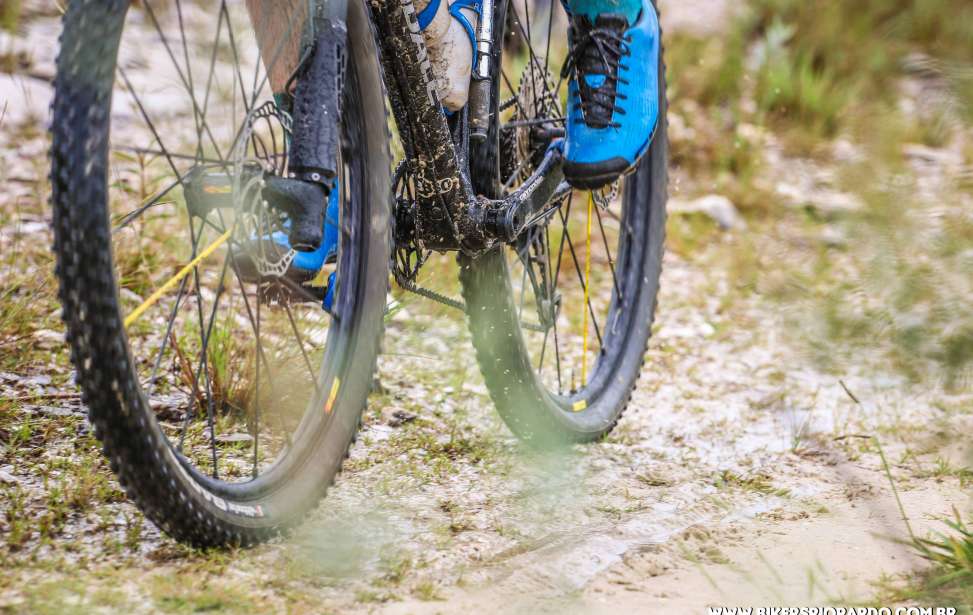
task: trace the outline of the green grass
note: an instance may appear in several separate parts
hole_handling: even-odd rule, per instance
[[[742,476],[730,471],[724,471],[714,480],[714,485],[719,488],[728,488],[733,487],[765,495],[771,495],[785,498],[790,496],[790,492],[788,489],[774,486],[771,477],[765,474],[758,474],[746,476]]]
[[[885,583],[878,598],[879,601],[911,602],[926,605],[952,606],[958,608],[958,613],[973,613],[973,524],[973,520],[964,521],[959,512],[954,510],[954,518],[945,520],[946,528],[935,536],[924,538],[912,537],[912,546],[919,555],[931,563],[931,567],[910,577],[904,584]]]
[[[21,0],[4,0],[0,5],[0,28],[9,32],[15,32],[20,25],[22,9],[22,4]]]
[[[923,557],[948,573],[943,581],[963,580],[973,584],[973,526],[963,520],[958,510],[954,509],[954,519],[944,521],[950,531],[939,533],[935,538],[916,538],[915,543],[917,549]]]
[[[758,110],[774,118],[796,123],[818,135],[832,136],[854,119],[856,109],[880,103],[893,107],[898,101],[894,81],[903,74],[903,62],[910,54],[921,53],[931,57],[961,99],[970,104],[970,76],[961,69],[969,60],[969,42],[973,37],[973,5],[962,0],[864,0],[825,7],[799,0],[754,0],[742,14],[736,35],[728,38],[724,50],[704,92],[709,99],[744,96],[747,83],[752,83]],[[749,53],[749,66],[739,58]]]
[[[880,580],[876,603],[883,604],[906,601],[925,605],[929,604],[958,607],[960,613],[973,613],[973,518],[966,522],[954,505],[953,518],[944,520],[946,528],[930,536],[920,536],[916,534],[903,506],[891,469],[882,446],[876,437],[869,442],[874,445],[893,494],[908,536],[903,542],[910,545],[917,554],[931,564],[931,567],[913,574],[902,583],[892,579]],[[939,462],[939,468],[948,467],[947,463]]]

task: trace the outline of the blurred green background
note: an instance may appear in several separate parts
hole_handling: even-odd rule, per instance
[[[968,388],[973,357],[973,199],[973,3],[965,0],[866,0],[825,4],[795,0],[753,0],[729,10],[731,26],[716,33],[678,33],[667,40],[671,104],[676,111],[674,171],[730,197],[748,218],[767,221],[783,215],[781,195],[831,234],[831,246],[803,262],[781,262],[759,281],[772,296],[802,300],[809,310],[796,314],[818,360],[838,368],[857,359],[856,351],[881,349],[884,358],[914,381],[933,381],[955,390]],[[753,257],[748,250],[739,250],[735,258]],[[754,276],[761,268],[740,264]]]

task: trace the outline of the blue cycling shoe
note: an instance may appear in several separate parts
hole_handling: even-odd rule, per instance
[[[659,74],[660,30],[656,11],[651,0],[642,0],[642,10],[632,26],[622,13],[600,13],[592,23],[591,15],[572,13],[569,34],[570,53],[562,75],[570,75],[564,173],[569,184],[582,189],[595,189],[605,186],[633,168],[647,150],[655,130],[659,113]]]
[[[301,293],[290,293],[290,298],[321,300],[326,310],[331,310],[334,293],[335,272],[329,273],[326,286],[318,284],[316,280],[324,265],[336,262],[339,237],[339,188],[336,182],[329,194],[324,219],[323,236],[319,247],[312,251],[296,251],[291,245],[288,232],[278,231],[266,236],[252,238],[234,258],[235,267],[243,281],[254,283],[267,282],[277,278],[284,278],[293,284],[287,285]]]

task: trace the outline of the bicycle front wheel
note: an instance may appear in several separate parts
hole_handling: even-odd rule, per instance
[[[501,416],[514,433],[530,443],[542,445],[592,441],[610,432],[625,409],[641,370],[655,312],[663,252],[667,190],[667,147],[664,67],[660,53],[659,122],[651,146],[635,170],[608,189],[594,193],[573,191],[549,207],[546,215],[511,244],[475,259],[461,258],[461,279],[473,340],[484,379]],[[565,79],[556,79],[567,56],[566,43],[560,35],[568,22],[560,2],[501,2],[496,13],[496,48],[492,125],[486,146],[471,149],[471,172],[475,185],[485,195],[495,199],[516,189],[533,172],[554,136],[564,128]]]
[[[286,231],[287,220],[263,201],[260,183],[272,175],[286,175],[290,117],[274,103],[244,2],[80,0],[68,4],[58,61],[52,130],[52,198],[60,295],[77,377],[96,432],[124,488],[150,520],[176,539],[200,546],[254,543],[298,521],[332,484],[357,430],[374,369],[387,295],[390,246],[390,155],[380,68],[366,7],[359,0],[349,2],[349,42],[343,111],[337,257],[315,280],[296,283],[251,250]],[[242,272],[240,254],[248,254],[260,275]],[[321,307],[324,286],[333,294],[329,311]],[[296,12],[287,29],[299,32]]]

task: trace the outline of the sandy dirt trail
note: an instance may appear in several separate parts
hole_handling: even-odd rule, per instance
[[[561,501],[535,511],[498,510],[512,522],[528,524],[528,539],[511,548],[466,558],[471,571],[463,586],[444,590],[445,603],[410,601],[385,605],[383,612],[460,612],[488,605],[513,612],[702,612],[706,605],[809,604],[860,600],[869,595],[877,578],[908,572],[921,564],[908,547],[896,542],[908,535],[878,455],[859,456],[859,436],[893,423],[918,427],[936,412],[919,397],[904,396],[902,383],[872,373],[845,378],[845,385],[864,403],[853,402],[835,377],[807,368],[781,341],[775,314],[754,304],[718,313],[720,297],[707,270],[672,256],[667,259],[659,327],[638,392],[617,431],[605,443],[585,449],[545,470],[533,467],[519,469],[550,486],[566,479]],[[955,506],[968,509],[970,502],[956,484],[917,483],[905,487],[900,497],[916,533],[932,529]],[[468,487],[495,501],[517,483],[487,488]],[[475,517],[491,506],[464,506]],[[439,553],[446,561],[455,558],[455,547]],[[537,487],[524,498],[544,500]]]
[[[913,386],[878,363],[841,376],[821,371],[790,343],[789,321],[778,306],[755,294],[740,295],[726,255],[749,230],[741,227],[726,233],[691,257],[671,252],[666,256],[657,325],[642,378],[625,417],[606,441],[555,455],[539,455],[520,446],[495,415],[476,367],[463,321],[421,304],[402,310],[389,325],[379,376],[382,387],[371,402],[361,437],[334,491],[291,539],[233,555],[233,562],[206,582],[243,588],[272,610],[404,613],[521,612],[620,612],[699,613],[708,605],[841,603],[868,599],[880,577],[908,572],[922,563],[899,540],[908,536],[872,434],[911,433],[917,440],[973,427],[966,418],[943,414],[940,394]],[[106,567],[128,571],[116,584],[147,611],[153,603],[141,576],[182,578],[189,560],[154,529],[146,526],[136,553],[123,556],[101,552],[96,530],[79,522],[74,535],[83,537],[83,571],[66,573],[94,584],[106,582]],[[904,446],[891,442],[885,448],[907,517],[918,534],[938,528],[940,516],[972,507],[956,479],[921,476],[900,462]],[[668,0],[661,5],[667,32],[688,29],[717,36],[729,2]],[[42,109],[50,89],[38,79],[7,77],[6,97]],[[794,241],[768,240],[764,253],[770,260],[806,258],[805,237]],[[0,598],[14,609],[23,605],[30,580],[47,575],[28,566]],[[53,19],[30,26],[36,37],[51,35]],[[37,137],[21,151],[43,151],[43,137]],[[36,230],[39,242],[49,239],[46,229]],[[118,515],[135,511],[122,501]],[[926,454],[947,454],[930,444]],[[35,551],[43,562],[51,550]]]

